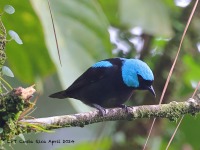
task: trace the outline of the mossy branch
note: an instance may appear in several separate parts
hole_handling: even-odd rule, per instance
[[[19,121],[22,125],[28,123],[29,125],[32,124],[37,126],[38,125],[44,129],[47,130],[62,128],[67,127],[84,127],[84,125],[87,125],[99,122],[107,121],[126,120],[133,120],[141,118],[152,118],[156,117],[163,118],[167,118],[171,120],[171,121],[175,121],[181,116],[186,114],[190,114],[194,115],[200,111],[200,102],[199,100],[191,99],[191,97],[188,101],[182,102],[175,102],[175,101],[168,103],[170,104],[152,105],[140,106],[128,107],[128,112],[124,109],[120,108],[106,109],[106,114],[104,117],[100,116],[99,112],[97,110],[83,113],[68,115],[50,117],[44,118],[40,118],[25,120],[21,120]],[[21,126],[22,128],[26,128],[26,126]]]
[[[3,141],[13,139],[17,135],[25,133],[36,132],[44,132],[49,131],[53,129],[68,127],[83,127],[87,125],[99,122],[107,121],[126,120],[133,120],[141,118],[153,118],[157,117],[162,118],[167,118],[172,121],[176,121],[180,117],[183,115],[188,114],[194,115],[200,112],[200,101],[198,97],[194,98],[195,99],[190,98],[190,99],[184,102],[177,102],[173,101],[168,104],[136,106],[128,107],[128,111],[125,109],[120,108],[106,109],[106,116],[100,116],[99,112],[96,110],[88,112],[76,114],[50,117],[44,118],[26,119],[25,115],[27,114],[28,110],[32,109],[34,104],[29,101],[35,91],[32,85],[31,87],[25,89],[20,87],[12,90],[12,91],[5,94],[1,95],[0,100],[0,145],[3,144]]]
[[[2,144],[4,140],[10,140],[16,135],[18,135],[24,132],[19,126],[18,128],[18,122],[21,117],[22,113],[34,105],[34,104],[30,102],[30,98],[32,97],[33,93],[35,93],[35,90],[32,85],[31,87],[25,88],[25,89],[21,87],[16,88],[9,92],[2,94],[0,94],[0,144]]]

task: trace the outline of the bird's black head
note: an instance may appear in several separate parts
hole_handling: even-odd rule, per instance
[[[140,86],[136,89],[144,90],[148,90],[149,91],[156,97],[156,95],[152,85],[153,81],[149,80],[147,80],[143,79],[141,75],[138,75],[139,85]]]
[[[136,88],[134,89],[145,90],[149,90],[155,97],[155,92],[152,86],[153,80],[154,80],[154,76],[151,70],[148,65],[144,62],[140,60],[136,59],[122,59],[122,78],[126,86]]]

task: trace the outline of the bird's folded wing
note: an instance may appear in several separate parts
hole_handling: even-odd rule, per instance
[[[75,90],[79,88],[83,88],[83,87],[88,85],[91,84],[92,84],[99,81],[104,78],[114,74],[117,71],[118,67],[119,66],[112,65],[114,66],[107,68],[109,67],[101,67],[95,68],[91,67],[85,72],[77,79],[73,82],[73,84],[66,90],[69,92]]]

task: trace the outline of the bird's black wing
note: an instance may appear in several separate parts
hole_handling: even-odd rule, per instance
[[[70,92],[76,90],[80,88],[84,88],[84,86],[87,86],[96,82],[97,82],[106,77],[112,75],[119,69],[117,65],[114,65],[110,67],[91,67],[82,74],[79,78],[75,80],[72,84],[66,91],[66,92]]]
[[[98,83],[99,83],[103,82],[101,81],[107,78],[108,80],[110,79],[114,79],[114,78],[121,70],[122,60],[119,58],[110,58],[112,59],[107,59],[97,62],[95,66],[95,64],[87,70],[77,79],[73,82],[71,86],[69,86],[66,90],[55,93],[50,95],[51,98],[57,98],[61,99],[69,97],[73,97],[74,98],[78,99],[80,98],[76,96],[76,97],[74,96],[74,93],[79,93],[79,92],[84,90],[82,89],[86,89],[89,87],[91,88],[92,86],[90,85],[94,84],[99,85]],[[98,66],[97,63],[99,63],[100,64]],[[101,67],[101,63],[102,61],[102,66]],[[76,95],[78,94],[75,94]]]

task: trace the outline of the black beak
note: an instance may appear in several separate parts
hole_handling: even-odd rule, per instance
[[[154,92],[153,86],[151,86],[149,87],[148,85],[147,90],[150,91],[156,98],[155,90]]]

